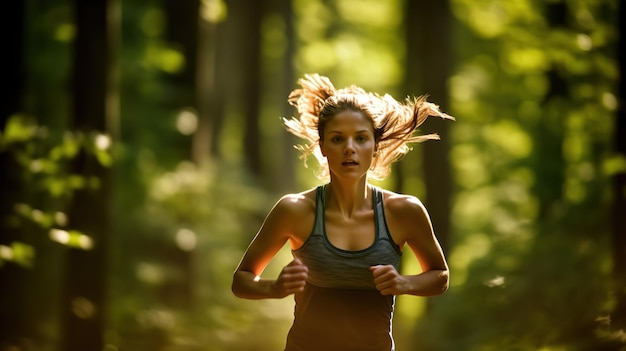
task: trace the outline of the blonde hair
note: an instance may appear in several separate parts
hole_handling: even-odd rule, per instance
[[[307,141],[307,145],[295,145],[301,152],[301,158],[306,161],[311,154],[315,156],[321,167],[320,178],[328,177],[329,172],[326,160],[321,153],[319,142],[323,141],[324,129],[327,122],[340,112],[350,110],[362,113],[372,122],[376,147],[376,154],[367,175],[375,179],[383,179],[389,174],[391,164],[399,159],[410,150],[408,143],[420,142],[439,139],[438,134],[414,135],[418,127],[430,116],[434,116],[454,120],[453,117],[441,112],[438,106],[427,101],[427,96],[406,99],[405,103],[400,103],[388,94],[382,96],[367,92],[356,85],[337,90],[328,78],[317,74],[306,74],[297,82],[302,88],[293,90],[288,97],[288,102],[297,108],[299,118],[283,119],[285,126],[289,132]]]

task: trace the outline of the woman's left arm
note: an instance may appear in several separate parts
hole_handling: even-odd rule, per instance
[[[396,295],[407,294],[419,296],[433,296],[441,294],[447,290],[449,279],[449,269],[441,246],[434,233],[430,218],[424,205],[416,197],[403,195],[393,195],[386,199],[385,207],[388,224],[394,238],[401,247],[407,244],[416,256],[422,269],[422,273],[411,275],[401,275],[392,265],[383,265],[371,267],[377,289],[384,295]]]

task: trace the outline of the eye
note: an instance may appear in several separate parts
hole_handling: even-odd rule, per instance
[[[340,136],[335,136],[331,138],[331,142],[335,143],[339,143],[344,139]]]
[[[360,143],[362,143],[368,141],[368,137],[364,135],[359,135],[361,136],[357,136],[356,141]]]

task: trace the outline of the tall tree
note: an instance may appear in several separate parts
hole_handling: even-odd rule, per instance
[[[560,62],[552,62],[550,68],[547,72],[547,78],[549,86],[543,102],[545,115],[541,123],[537,124],[534,133],[537,153],[534,157],[533,169],[537,174],[536,178],[540,180],[535,187],[535,193],[539,200],[539,220],[548,220],[551,211],[562,197],[562,187],[554,186],[554,184],[563,184],[564,176],[563,141],[564,122],[560,112],[556,112],[559,103],[568,99],[568,83],[566,79],[566,73]],[[546,18],[550,26],[554,30],[566,29],[567,25],[568,9],[567,2],[553,2],[545,6]]]
[[[283,19],[285,24],[286,48],[282,57],[283,77],[280,91],[282,92],[281,96],[287,97],[289,93],[293,88],[295,80],[294,77],[294,67],[293,63],[295,54],[295,30],[293,20],[292,0],[278,0],[278,11]],[[293,158],[287,153],[283,158],[284,162],[280,162],[279,177],[280,190],[284,192],[292,191],[295,184],[295,178],[294,174],[295,164]],[[291,133],[283,133],[283,150],[293,150],[294,139]],[[293,113],[294,109],[286,103],[283,103],[284,109],[282,115],[288,117]]]
[[[180,109],[187,108],[196,109],[196,86],[198,50],[199,22],[199,18],[200,0],[185,1],[165,0],[165,12],[168,18],[167,33],[168,39],[172,46],[181,52],[184,58],[184,65],[181,71],[169,76],[171,84],[175,87],[171,91],[170,98],[173,109]],[[192,137],[188,150],[190,159],[195,160],[205,157],[197,154],[195,150]],[[207,150],[203,152],[208,152],[208,148],[205,144],[201,146]]]
[[[185,106],[195,106],[194,98],[197,70],[197,58],[198,38],[199,34],[198,29],[200,4],[200,0],[183,1],[169,0],[165,0],[165,12],[168,17],[168,24],[167,28],[168,38],[171,43],[180,50],[185,58],[185,64],[181,72],[171,79],[175,81],[182,92],[179,93],[177,101]]]
[[[217,69],[218,65],[218,60],[222,55],[218,46],[219,40],[218,34],[220,17],[215,5],[216,1],[201,1],[199,15],[197,19],[197,49],[195,87],[195,104],[198,111],[198,129],[193,137],[192,152],[192,160],[198,163],[206,161],[211,157],[219,154],[219,135],[223,119],[222,112],[223,108],[222,91],[217,88],[220,73]],[[213,8],[208,5],[214,3]]]
[[[0,16],[0,35],[2,39],[3,52],[0,67],[0,131],[6,131],[7,122],[12,115],[20,111],[20,104],[24,79],[24,28],[25,3],[21,1],[8,3]],[[22,300],[24,296],[23,285],[27,268],[13,263],[0,263],[0,285],[3,291],[0,301],[0,350],[16,348],[20,340],[24,339],[24,317],[23,313],[24,307]],[[19,168],[16,161],[8,151],[2,148],[2,134],[0,134],[0,184],[3,190],[0,198],[0,245],[10,247],[15,240],[22,240],[19,228],[11,224],[15,205],[18,201],[21,184]]]
[[[438,104],[445,111],[447,107],[448,98],[447,83],[451,68],[452,54],[450,47],[450,10],[448,1],[438,1],[418,0],[416,1],[406,1],[405,17],[407,58],[405,79],[406,91],[411,92],[421,92],[429,95],[429,99]],[[446,251],[449,247],[450,239],[450,225],[449,216],[450,212],[451,184],[451,167],[449,161],[449,121],[433,118],[428,120],[421,128],[424,133],[436,133],[441,136],[441,140],[436,142],[428,142],[423,144],[423,170],[426,193],[425,204],[429,211],[438,237]]]
[[[237,47],[241,72],[239,77],[241,86],[241,101],[243,105],[244,123],[243,147],[246,166],[255,175],[260,176],[262,172],[261,144],[260,121],[261,68],[261,27],[266,1],[252,1],[248,2],[232,1],[230,6],[233,18],[239,26],[237,37],[239,39]]]
[[[84,177],[87,186],[75,191],[68,210],[69,225],[84,234],[88,244],[81,248],[70,248],[67,254],[62,300],[62,326],[61,349],[67,351],[101,350],[104,344],[103,335],[106,318],[107,262],[110,228],[111,175],[109,170],[84,146],[72,166],[72,172]],[[117,111],[114,104],[116,91],[113,85],[112,77],[116,38],[113,33],[119,19],[116,12],[118,4],[116,0],[74,0],[76,31],[72,77],[73,107],[73,120],[70,126],[88,140],[91,136],[105,134],[116,117]]]
[[[410,95],[421,94],[428,94],[430,100],[435,101],[445,112],[447,105],[448,98],[447,85],[451,62],[451,56],[449,32],[450,14],[449,5],[447,0],[436,1],[419,0],[405,2],[406,47],[407,53],[406,61],[405,89]],[[450,200],[452,193],[451,186],[451,166],[449,162],[449,121],[433,118],[429,118],[420,129],[425,133],[438,133],[442,140],[427,142],[422,145],[422,167],[425,191],[425,205],[429,211],[435,232],[444,250],[448,252],[450,244]],[[424,343],[417,337],[411,340],[415,347]],[[429,299],[427,307],[432,311],[432,300]],[[401,167],[408,168],[405,163]]]

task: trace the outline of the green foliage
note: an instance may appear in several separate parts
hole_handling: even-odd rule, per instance
[[[229,290],[232,274],[245,247],[259,225],[263,214],[271,205],[267,195],[241,172],[242,167],[219,163],[200,167],[188,162],[182,162],[173,170],[162,169],[157,160],[145,154],[146,159],[141,162],[140,174],[146,187],[146,195],[143,205],[138,209],[123,209],[132,212],[137,227],[127,224],[120,228],[120,237],[128,247],[120,258],[124,260],[124,287],[114,294],[115,305],[122,308],[114,310],[114,326],[128,334],[116,334],[115,339],[121,347],[146,349],[156,347],[170,347],[194,350],[211,350],[240,349],[239,345],[248,342],[255,320],[266,314],[259,307],[249,308],[236,299]]]
[[[452,0],[450,5],[457,22],[453,34],[456,66],[449,81],[452,115],[458,117],[452,128],[450,160],[455,173],[452,246],[448,256],[452,270],[450,291],[428,304],[413,297],[401,297],[397,313],[405,324],[397,327],[398,350],[569,350],[618,349],[625,346],[607,316],[615,303],[609,277],[611,270],[609,235],[610,176],[626,168],[625,159],[611,155],[613,116],[617,107],[616,18],[617,1],[532,1]],[[290,300],[254,301],[237,300],[230,292],[231,273],[277,196],[264,189],[242,167],[242,93],[233,82],[221,87],[227,100],[224,125],[220,131],[225,157],[201,166],[190,163],[190,136],[176,130],[176,117],[191,107],[181,104],[191,88],[172,83],[189,63],[179,45],[168,40],[168,13],[161,2],[153,1],[123,2],[122,45],[119,52],[121,109],[120,140],[113,145],[109,136],[68,131],[67,73],[71,65],[70,49],[75,33],[69,2],[29,3],[28,72],[25,109],[43,120],[20,115],[12,116],[0,135],[0,151],[14,160],[23,188],[5,223],[23,237],[0,247],[0,269],[9,262],[41,270],[40,276],[53,295],[61,275],[51,268],[61,261],[54,254],[59,247],[90,248],[89,237],[68,227],[64,207],[75,190],[99,186],[99,180],[70,173],[70,163],[83,152],[95,157],[102,166],[113,167],[114,189],[110,300],[107,350],[280,350],[292,317]],[[294,58],[298,73],[315,72],[331,76],[338,87],[356,83],[368,89],[393,94],[405,71],[401,1],[294,0],[297,49]],[[284,21],[273,14],[263,22],[263,50],[266,60],[277,60],[285,49]],[[263,91],[264,138],[274,140],[284,132],[273,94]],[[224,1],[202,1],[202,17],[229,21]],[[301,186],[316,185],[312,172],[297,161],[295,173]],[[566,4],[566,23],[554,23],[546,16],[553,5]],[[46,350],[54,350],[54,327],[38,324]],[[290,255],[287,249],[265,272],[274,276]],[[283,160],[271,151],[263,161],[274,168]],[[38,256],[54,256],[49,267],[39,267]],[[263,79],[277,86],[276,77],[265,71]],[[416,175],[405,180],[408,185],[421,183]],[[33,288],[29,296],[44,296]]]
[[[296,31],[300,48],[297,53],[297,71],[304,73],[318,73],[331,77],[338,88],[358,82],[360,86],[377,91],[392,93],[401,81],[403,72],[402,65],[403,49],[401,30],[401,1],[350,0],[332,1],[294,1]]]
[[[4,245],[0,245],[0,268],[4,265],[6,261],[13,262],[21,266],[31,268],[33,267],[34,256],[35,252],[34,248],[30,245],[18,241],[14,241],[8,246]]]
[[[12,170],[23,183],[29,186],[22,189],[11,189],[16,193],[16,202],[11,213],[4,214],[5,231],[17,233],[21,227],[33,225],[43,234],[47,232],[51,240],[66,246],[87,249],[91,248],[91,242],[88,236],[76,230],[67,229],[67,217],[63,211],[67,201],[75,190],[98,187],[100,182],[97,178],[74,174],[69,171],[71,162],[83,151],[88,155],[93,155],[101,165],[107,167],[112,164],[112,157],[110,153],[110,138],[106,135],[95,133],[89,135],[79,132],[66,131],[60,141],[53,140],[47,127],[39,124],[36,119],[22,115],[14,115],[9,118],[0,136],[0,153],[7,153],[19,168]],[[0,246],[0,261],[10,261],[28,267],[32,267],[37,249],[33,243],[39,241],[16,235],[17,240],[9,246]]]
[[[548,5],[528,1],[506,2],[453,0],[453,10],[459,21],[457,48],[461,60],[451,81],[453,113],[456,117],[452,155],[458,189],[452,216],[455,227],[455,245],[449,256],[452,273],[452,286],[447,294],[439,299],[420,327],[425,350],[588,350],[611,346],[606,319],[614,303],[610,278],[610,174],[604,171],[604,163],[612,163],[611,123],[616,107],[615,17],[606,15],[616,11],[617,2],[566,1],[567,26],[551,27],[546,14]]]

